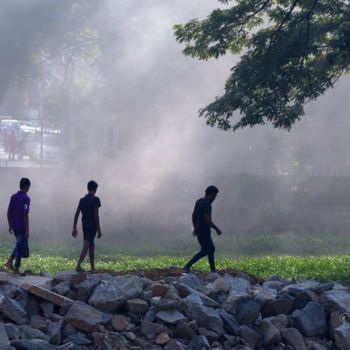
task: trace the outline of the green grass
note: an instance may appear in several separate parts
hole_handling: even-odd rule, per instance
[[[216,251],[217,269],[237,269],[264,278],[277,275],[288,278],[305,279],[314,279],[322,282],[331,281],[338,281],[350,285],[350,256],[346,255],[350,247],[350,234],[314,235],[309,235],[287,232],[279,234],[247,236],[241,235],[224,235],[220,237],[214,236]],[[189,234],[180,234],[171,236],[166,235],[115,237],[106,237],[102,240],[96,242],[96,265],[98,269],[111,270],[126,270],[175,266],[182,267],[194,253],[198,251],[198,242]],[[33,236],[30,243],[31,257],[23,260],[22,268],[31,270],[35,272],[44,271],[51,273],[74,268],[81,249],[81,240],[68,239],[64,241],[43,241]],[[0,247],[0,261],[5,262],[14,245],[13,237],[7,244]],[[203,259],[194,266],[195,269],[208,271],[208,264],[207,259]]]
[[[217,269],[237,269],[264,278],[276,275],[288,278],[307,279],[314,279],[321,282],[332,281],[338,281],[346,284],[350,284],[350,256],[337,255],[335,256],[322,256],[318,257],[312,256],[307,257],[293,256],[269,256],[234,258],[230,258],[218,256],[217,261]],[[140,257],[116,254],[112,255],[101,254],[97,256],[96,263],[97,269],[115,270],[119,271],[146,268],[154,268],[174,266],[182,267],[191,256],[165,256],[161,255],[152,257]],[[73,269],[79,252],[74,256],[69,257],[49,256],[46,254],[39,254],[35,248],[32,251],[30,258],[23,260],[22,268],[31,270],[35,272],[44,271],[52,273],[63,270]],[[195,269],[208,271],[208,263],[206,259],[203,259],[195,265]],[[0,250],[0,258],[5,261],[9,251],[9,247],[2,247]]]

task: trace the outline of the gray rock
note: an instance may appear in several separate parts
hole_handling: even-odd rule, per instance
[[[2,295],[0,295],[0,310],[1,312],[4,316],[18,324],[25,324],[27,320],[27,314],[23,308],[14,300]]]
[[[236,315],[237,321],[241,324],[248,324],[254,322],[258,316],[260,311],[261,305],[255,301],[252,297],[248,296],[246,296],[239,299],[236,309]]]
[[[201,335],[193,338],[188,345],[187,350],[205,350],[210,349],[210,345],[206,337]]]
[[[17,288],[18,287],[11,283],[7,283],[0,285],[0,294],[2,294],[10,298],[14,298],[16,296]]]
[[[189,273],[179,278],[179,282],[188,286],[192,288],[193,289],[200,291],[204,288],[203,287],[200,281],[197,276],[193,273]]]
[[[144,316],[144,320],[150,322],[154,322],[157,311],[155,309],[151,308]]]
[[[328,350],[329,348],[323,345],[313,341],[310,341],[308,347],[309,345],[310,350]]]
[[[321,285],[320,283],[312,280],[307,280],[299,283],[293,284],[291,284],[285,287],[281,290],[281,293],[286,293],[292,295],[297,295],[304,292],[317,290]]]
[[[250,294],[251,284],[249,281],[243,278],[234,278],[231,276],[227,274],[225,274],[224,278],[229,282],[230,288],[229,290],[230,294],[244,294],[248,295]]]
[[[278,343],[281,341],[281,337],[280,332],[269,320],[265,319],[263,319],[260,323],[259,327],[263,336],[264,345],[269,345]]]
[[[138,297],[143,290],[143,284],[141,279],[135,276],[119,276],[109,281],[102,281],[94,290],[92,294],[89,299],[89,304],[99,310],[104,311],[112,311],[121,305],[128,299],[134,298]]]
[[[61,322],[50,322],[49,325],[47,334],[49,338],[49,343],[56,345],[60,345],[62,341],[61,332],[63,323]]]
[[[229,334],[235,335],[239,335],[240,331],[240,327],[237,321],[225,311],[222,309],[218,309],[217,311],[223,322],[224,328]]]
[[[70,324],[64,324],[63,328],[62,329],[62,337],[65,338],[69,336],[70,335],[76,334],[78,331],[75,327]]]
[[[224,294],[228,293],[230,289],[230,282],[227,280],[229,279],[221,278],[222,277],[218,278],[214,281],[213,282],[208,284],[207,287],[209,290],[211,295]]]
[[[75,327],[81,330],[85,331],[89,331],[97,329],[97,327],[102,321],[102,313],[90,306],[84,303],[79,301],[75,301],[67,313],[64,318],[64,322],[69,323]]]
[[[0,323],[0,348],[3,347],[8,346],[10,342],[5,326],[3,323]]]
[[[188,305],[194,304],[203,305],[203,301],[202,300],[198,293],[192,293],[183,299],[183,300],[186,305],[190,304]]]
[[[127,318],[121,315],[115,315],[114,317],[113,315],[112,321],[111,321],[113,329],[118,332],[125,331],[127,328],[129,324],[129,322]]]
[[[283,314],[279,314],[281,315],[273,316],[268,318],[276,328],[280,330],[288,327],[289,323],[288,316],[287,316]]]
[[[294,302],[290,299],[283,297],[284,298],[279,298],[271,301],[266,304],[262,309],[262,312],[265,317],[274,316],[280,314],[288,314],[292,308]]]
[[[52,287],[52,291],[56,293],[64,296],[68,294],[69,291],[70,293],[70,281],[64,281],[57,284]]]
[[[196,334],[192,327],[186,322],[184,321],[179,321],[175,330],[174,334],[176,338],[184,339],[186,340],[190,340],[196,336]]]
[[[54,345],[52,345],[44,341],[38,340],[37,340],[17,339],[19,340],[12,340],[10,345],[14,347],[18,350],[58,350],[58,346]]]
[[[301,311],[297,309],[292,315],[293,321],[297,329],[302,332],[306,336],[311,337],[313,336],[322,335],[326,332],[327,328],[327,324],[325,316],[323,309],[321,305],[313,302],[309,302],[305,308]]]
[[[72,342],[73,344],[80,345],[88,345],[92,343],[90,339],[83,333],[82,332],[78,332],[78,333],[69,336],[63,340],[63,343],[67,343]]]
[[[325,308],[330,312],[335,311],[339,311],[343,313],[350,313],[350,294],[348,291],[340,290],[332,290],[324,293],[323,294],[321,298],[322,303]]]
[[[130,313],[131,312],[141,314],[145,314],[149,309],[150,308],[147,302],[141,299],[135,298],[133,299],[128,299],[126,302],[127,307]]]
[[[67,282],[71,285],[79,284],[80,283],[87,279],[87,274],[85,273],[78,272],[74,271],[70,270],[72,271],[62,271],[57,273],[54,277],[52,281],[53,285],[59,284],[59,283],[63,282]]]
[[[219,273],[213,272],[211,273],[209,273],[204,279],[205,282],[207,283],[211,283],[215,281],[217,279],[221,277]]]
[[[186,318],[182,313],[175,309],[172,309],[168,310],[163,310],[159,311],[156,315],[156,318],[160,320],[169,324],[174,324],[180,321],[181,320],[185,320]]]
[[[164,348],[166,350],[186,350],[187,348],[183,343],[176,339],[171,339]]]
[[[29,322],[30,327],[37,329],[44,332],[48,329],[48,325],[47,321],[42,318],[41,316],[37,315],[33,315],[30,320],[30,324]]]
[[[194,304],[190,310],[190,312],[191,318],[196,320],[199,327],[205,327],[214,331],[219,334],[223,334],[223,322],[217,311],[208,307],[199,305],[198,304]]]
[[[152,296],[156,297],[157,296],[162,297],[166,296],[165,295],[171,287],[171,286],[166,284],[162,284],[158,282],[154,282],[156,283],[152,283],[149,287],[147,287],[145,291],[153,293],[152,294]]]
[[[158,299],[157,297],[152,299],[152,306],[158,311],[162,310],[166,310],[176,308],[179,304],[178,300],[170,299],[164,299],[166,298]]]
[[[5,329],[7,333],[9,339],[18,339],[20,337],[19,332],[19,331],[18,327],[11,323],[7,323],[5,324],[4,325]]]
[[[156,323],[149,322],[147,321],[143,321],[142,324],[141,331],[143,335],[156,334],[162,333],[163,332],[167,330],[167,327],[163,325]]]
[[[44,317],[49,318],[52,314],[54,310],[54,304],[47,301],[44,301],[40,303],[40,307],[43,313]]]
[[[335,329],[334,332],[335,342],[338,348],[339,348],[342,350],[349,350],[350,348],[350,324],[343,324],[343,325]]]
[[[280,332],[283,340],[288,344],[292,346],[294,349],[301,350],[307,350],[304,340],[302,336],[298,330],[294,328],[285,328],[287,329],[282,329]]]
[[[243,324],[240,328],[240,337],[253,349],[255,349],[255,347],[260,337],[260,336],[256,331],[249,327],[244,325]]]
[[[215,332],[206,328],[202,327],[199,327],[198,329],[198,333],[206,338],[210,344],[214,341],[218,340],[219,339],[219,335]]]
[[[40,307],[37,298],[32,295],[28,293],[24,292],[16,298],[16,302],[22,307],[27,314],[27,318],[29,318],[34,315],[39,315],[40,313]]]
[[[277,292],[284,288],[287,284],[283,282],[279,281],[274,281],[270,280],[265,282],[262,284],[263,289],[267,288],[269,289],[273,289],[277,291]]]
[[[52,277],[54,276],[44,271],[40,271],[39,275],[42,277],[50,278],[54,278]]]
[[[266,290],[261,290],[255,294],[255,300],[262,305],[264,305],[274,300],[277,296],[277,291],[270,289],[264,289]]]
[[[77,293],[77,300],[84,301],[82,302],[87,302],[92,292],[99,282],[95,280],[90,279],[86,279],[86,280],[78,284],[75,284],[74,287],[76,289]]]
[[[48,336],[47,336],[41,331],[37,329],[31,328],[30,326],[26,325],[21,325],[23,326],[19,326],[19,328],[20,338],[27,339],[38,339],[48,341]]]

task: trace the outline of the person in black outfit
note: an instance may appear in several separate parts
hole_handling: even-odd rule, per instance
[[[192,215],[192,219],[194,230],[194,235],[197,236],[198,241],[201,247],[201,249],[184,267],[185,272],[189,272],[192,265],[200,259],[206,256],[208,256],[211,271],[216,273],[214,257],[215,247],[212,240],[211,235],[211,228],[217,231],[218,236],[222,234],[221,230],[213,223],[211,216],[212,208],[211,204],[215,200],[217,195],[219,191],[215,186],[209,186],[205,192],[205,197],[197,200],[195,204],[194,210]]]
[[[91,272],[96,272],[94,261],[94,247],[95,249],[94,241],[96,234],[98,239],[102,237],[99,218],[99,207],[101,207],[101,203],[99,198],[95,195],[97,190],[98,184],[94,181],[90,181],[87,186],[88,194],[84,197],[80,199],[79,204],[74,217],[72,236],[76,238],[78,234],[77,229],[77,224],[80,212],[82,212],[82,223],[84,242],[83,248],[76,267],[76,271],[81,272],[86,271],[80,266],[89,250],[89,257],[91,269]]]

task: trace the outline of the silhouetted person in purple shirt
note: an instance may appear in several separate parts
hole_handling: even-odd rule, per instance
[[[88,193],[86,196],[80,199],[74,218],[73,228],[72,235],[74,238],[78,235],[77,228],[77,224],[80,212],[82,212],[82,224],[84,240],[84,243],[82,251],[76,266],[76,271],[81,272],[86,271],[80,266],[89,250],[89,261],[90,259],[91,272],[96,272],[94,261],[94,247],[95,249],[94,240],[97,232],[97,239],[101,238],[102,235],[100,227],[99,214],[99,207],[101,207],[101,203],[99,198],[95,195],[97,190],[98,184],[94,181],[90,181],[87,185]]]
[[[9,228],[9,232],[14,234],[16,238],[16,245],[11,255],[5,265],[9,269],[13,270],[15,275],[21,275],[19,270],[22,257],[28,257],[29,222],[29,215],[30,199],[27,194],[31,184],[29,178],[22,178],[20,181],[20,191],[19,191],[11,197],[7,213]],[[13,261],[15,258],[15,266],[13,266]]]
[[[205,192],[205,197],[198,199],[196,202],[192,216],[192,220],[194,229],[194,234],[197,238],[200,245],[201,249],[184,267],[185,272],[190,272],[190,267],[196,262],[203,257],[208,256],[211,271],[216,272],[214,257],[215,247],[212,240],[211,233],[211,228],[215,229],[218,235],[222,234],[221,230],[213,223],[211,215],[212,211],[211,203],[215,200],[217,195],[219,191],[215,186],[209,186]]]

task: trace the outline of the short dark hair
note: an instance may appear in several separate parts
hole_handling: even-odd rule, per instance
[[[22,190],[28,187],[30,187],[31,184],[29,179],[27,178],[21,178],[19,185],[20,185],[20,189]]]
[[[88,182],[87,187],[88,191],[93,191],[97,189],[98,185],[95,181],[92,180]]]
[[[208,186],[210,187],[207,187],[205,191],[206,195],[211,194],[215,194],[219,193],[219,191],[217,187],[213,186]]]

